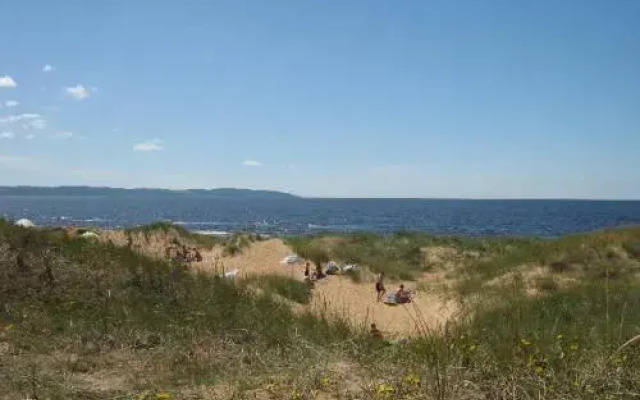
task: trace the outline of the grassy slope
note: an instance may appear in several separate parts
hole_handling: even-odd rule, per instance
[[[630,398],[640,391],[640,352],[636,344],[617,351],[620,344],[640,333],[640,286],[637,281],[640,229],[615,230],[548,241],[533,239],[440,238],[424,235],[402,234],[391,237],[360,235],[338,238],[301,238],[294,242],[297,251],[311,248],[332,257],[369,266],[373,271],[392,266],[393,275],[437,268],[422,259],[421,247],[454,247],[461,277],[460,295],[470,300],[460,321],[405,345],[391,345],[367,339],[340,323],[308,315],[296,316],[284,305],[269,298],[271,292],[304,300],[304,292],[286,282],[264,280],[262,296],[218,278],[192,274],[180,267],[142,257],[126,249],[64,237],[61,233],[49,233],[17,228],[0,221],[0,345],[4,344],[4,357],[0,358],[0,389],[5,393],[42,398],[108,398],[150,390],[156,393],[164,391],[180,398],[204,398],[202,393],[188,397],[189,389],[230,383],[237,398],[254,398],[254,388],[270,388],[265,398],[311,399],[314,392],[343,393],[348,380],[358,381],[355,397],[363,399],[426,399],[505,398],[585,399]],[[518,278],[488,290],[485,282],[529,264],[542,264],[555,276],[579,273],[580,281],[564,288],[555,287],[534,298],[526,296]],[[332,359],[350,362],[349,379],[339,376],[330,366]],[[126,377],[126,382],[116,381],[104,389],[86,383],[99,378],[103,381],[117,373]]]
[[[164,222],[157,222],[152,224],[139,226],[127,229],[123,232],[129,237],[133,236],[140,235],[148,242],[150,237],[155,233],[165,234],[172,233],[181,239],[177,242],[172,244],[182,244],[186,243],[209,249],[216,246],[223,246],[223,254],[232,256],[243,251],[253,243],[257,241],[262,240],[262,236],[254,234],[240,232],[225,236],[204,235],[190,232],[182,226]]]
[[[0,294],[2,338],[10,344],[8,352],[16,356],[0,362],[0,388],[4,392],[48,398],[105,398],[105,393],[92,393],[92,388],[82,384],[78,376],[108,369],[108,354],[125,354],[130,365],[141,359],[153,360],[145,366],[122,372],[123,376],[134,372],[139,389],[155,389],[229,380],[244,373],[250,376],[276,367],[282,361],[294,365],[302,357],[315,358],[305,349],[337,342],[347,334],[346,327],[307,315],[294,316],[288,308],[266,295],[258,296],[223,279],[188,273],[182,266],[149,259],[128,250],[81,239],[68,239],[62,235],[17,228],[0,221]],[[106,394],[122,394],[117,386]]]

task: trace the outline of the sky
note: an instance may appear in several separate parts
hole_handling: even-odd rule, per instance
[[[348,0],[192,1],[67,0],[63,1],[0,0],[0,185],[78,185],[132,187],[195,188],[232,187],[279,190],[312,197],[529,198],[640,199],[640,1],[548,0],[526,1],[501,0],[433,1]]]

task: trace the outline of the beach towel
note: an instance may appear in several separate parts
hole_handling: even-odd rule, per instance
[[[389,305],[398,305],[398,303],[396,299],[395,293],[390,293],[384,298],[383,303]]]

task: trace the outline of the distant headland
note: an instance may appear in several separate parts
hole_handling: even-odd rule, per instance
[[[145,188],[134,188],[130,189],[106,187],[74,186],[40,187],[42,186],[0,186],[0,196],[135,196],[139,197],[176,196],[193,196],[217,198],[232,199],[295,199],[299,196],[283,192],[267,190],[259,190],[232,188],[198,189],[173,190],[169,189]]]

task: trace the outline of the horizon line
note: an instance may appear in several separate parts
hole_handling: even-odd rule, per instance
[[[0,188],[9,188],[56,189],[73,188],[92,189],[125,190],[135,191],[137,190],[181,192],[197,191],[231,190],[273,192],[284,194],[303,199],[334,200],[443,200],[466,201],[616,201],[631,202],[640,201],[640,198],[603,198],[605,197],[591,198],[553,197],[436,197],[432,196],[428,197],[417,196],[411,197],[392,197],[372,196],[368,197],[358,196],[353,197],[341,196],[308,196],[296,194],[292,192],[279,189],[264,189],[233,187],[193,188],[186,188],[182,189],[172,188],[146,187],[125,187],[103,186],[77,185],[58,185],[54,186],[32,185],[0,185]]]

